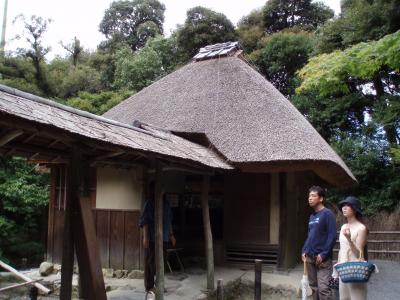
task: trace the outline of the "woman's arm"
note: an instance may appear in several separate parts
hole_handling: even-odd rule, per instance
[[[361,229],[360,229],[357,237],[355,243],[351,240],[350,230],[347,228],[346,230],[345,228],[345,233],[348,230],[348,234],[345,234],[346,237],[349,243],[350,247],[351,250],[356,257],[359,258],[360,254],[360,250],[362,253],[367,241],[367,231],[364,225]]]

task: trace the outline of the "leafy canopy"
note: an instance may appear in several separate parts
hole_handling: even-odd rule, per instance
[[[400,32],[395,33],[388,35],[377,41],[373,41],[366,43],[360,43],[343,51],[335,51],[329,54],[323,54],[318,56],[312,57],[307,65],[298,72],[303,81],[297,91],[302,92],[317,89],[322,96],[339,93],[348,94],[351,92],[349,81],[353,78],[358,78],[361,80],[368,80],[375,77],[382,69],[389,68],[394,72],[399,73],[400,69]]]
[[[267,33],[272,33],[277,32],[286,28],[297,27],[307,30],[313,30],[326,21],[334,16],[334,11],[321,2],[311,2],[311,0],[301,0],[297,1],[289,0],[268,0],[263,9],[264,26]]]
[[[364,41],[377,40],[388,34],[393,33],[400,29],[400,0],[347,0],[342,2],[342,12],[338,18],[334,20],[325,23],[319,32],[319,42],[317,48],[317,53],[328,53],[338,49],[344,49],[350,46]]]
[[[122,42],[126,44],[134,51],[144,46],[149,37],[153,37],[163,33],[163,28],[165,5],[156,0],[140,0],[124,1],[115,1],[111,3],[110,8],[106,10],[105,14],[99,26],[99,29],[111,42],[116,41]]]
[[[46,227],[41,228],[42,220],[46,215],[46,209],[48,202],[48,174],[38,174],[35,170],[35,166],[27,163],[24,159],[11,158],[0,156],[0,248],[4,256],[10,260],[20,257],[25,257],[31,260],[36,260],[35,263],[41,260],[44,252],[44,248],[41,243],[41,231],[46,231]]]
[[[261,73],[278,89],[285,95],[291,94],[290,85],[296,71],[305,65],[313,49],[313,35],[303,31],[297,32],[286,32],[282,31],[271,35],[264,40],[266,46],[258,51],[258,53],[253,54],[253,58]]]
[[[192,57],[200,48],[207,45],[236,40],[236,35],[233,24],[231,22],[224,14],[215,12],[207,8],[199,6],[189,9],[187,12],[187,16],[184,24],[177,31],[177,40],[178,46],[188,59]]]
[[[119,50],[116,54],[115,87],[119,89],[128,89],[138,91],[149,85],[158,78],[165,75],[174,70],[178,61],[175,54],[176,50],[176,42],[173,37],[169,38],[160,36],[149,40],[145,47],[140,50],[133,53],[130,49],[126,48]]]

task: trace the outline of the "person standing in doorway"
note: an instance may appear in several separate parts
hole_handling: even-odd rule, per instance
[[[155,257],[155,219],[154,215],[155,209],[155,186],[154,182],[150,182],[148,196],[140,217],[139,225],[143,230],[143,245],[145,252],[144,284],[147,293],[146,300],[149,295],[152,299],[155,294],[155,281],[154,279],[156,274]],[[164,198],[163,203],[163,239],[164,243],[163,247],[164,251],[167,249],[169,241],[174,248],[176,244],[176,240],[173,233],[172,224],[172,212],[168,201]]]
[[[329,279],[332,273],[332,250],[336,241],[336,219],[334,213],[324,206],[325,196],[325,190],[319,186],[312,186],[309,190],[308,204],[314,211],[309,218],[308,229],[308,235],[306,240],[302,249],[302,260],[306,262],[307,264],[309,283],[313,293],[313,300],[328,300],[332,299],[331,290],[329,286]]]

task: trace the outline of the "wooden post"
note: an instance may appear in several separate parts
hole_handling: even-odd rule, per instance
[[[201,198],[204,228],[205,246],[206,253],[207,273],[207,290],[214,290],[214,262],[213,245],[213,241],[210,222],[209,207],[208,199],[209,187],[210,183],[208,174],[203,176],[201,195]]]
[[[158,162],[156,167],[155,190],[155,251],[156,275],[156,300],[164,300],[164,268],[163,245],[163,194],[162,171],[161,166]]]
[[[65,213],[64,228],[61,273],[61,279],[60,300],[70,300],[72,297],[72,283],[74,259],[74,244],[73,225],[75,221],[75,215],[79,198],[79,191],[81,172],[80,173],[81,156],[78,150],[74,148],[71,158],[68,170],[67,187],[66,208]]]
[[[107,298],[100,260],[99,249],[97,242],[93,216],[91,208],[91,202],[89,197],[81,197],[79,200],[79,215],[75,221],[76,252],[79,269],[79,279],[82,292],[83,298],[87,300],[106,300]]]
[[[262,260],[256,259],[255,262],[255,285],[254,289],[255,289],[254,295],[254,299],[257,300],[261,300],[261,283],[262,265]]]
[[[278,258],[277,265],[278,269],[284,269],[288,266],[286,265],[287,243],[287,205],[286,178],[287,178],[286,173],[279,173],[279,192],[280,198],[279,202],[280,210],[280,214],[279,235]]]
[[[217,300],[224,300],[224,294],[223,279],[218,279],[217,282]]]

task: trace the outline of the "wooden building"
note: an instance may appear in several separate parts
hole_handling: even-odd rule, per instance
[[[264,263],[284,268],[292,267],[299,259],[301,246],[305,238],[309,212],[307,202],[308,187],[315,184],[326,186],[346,187],[356,183],[356,179],[342,160],[294,106],[269,82],[246,61],[237,42],[206,46],[201,49],[191,62],[142,90],[105,113],[105,117],[128,124],[138,120],[164,128],[177,135],[213,150],[236,169],[211,178],[210,197],[210,209],[214,238],[214,247],[216,262],[224,264],[245,263],[252,262],[254,258],[264,259]],[[177,174],[170,176],[166,191],[174,199],[179,199],[179,208],[174,215],[177,220],[175,226],[187,248],[197,249],[200,244],[201,213],[199,207],[199,178]]]
[[[84,299],[106,299],[101,265],[125,268],[138,268],[141,254],[138,227],[138,217],[143,195],[142,190],[148,178],[154,178],[156,186],[156,233],[157,277],[163,279],[162,246],[162,205],[164,174],[170,170],[188,173],[205,174],[233,168],[211,150],[164,131],[145,124],[126,125],[81,111],[29,94],[4,86],[0,86],[0,154],[26,157],[29,161],[44,164],[50,167],[52,172],[49,212],[48,241],[48,260],[62,262],[61,299],[71,299],[71,288],[74,257],[75,252],[79,268],[82,290]],[[163,285],[161,279],[157,282],[157,299],[162,299]]]

